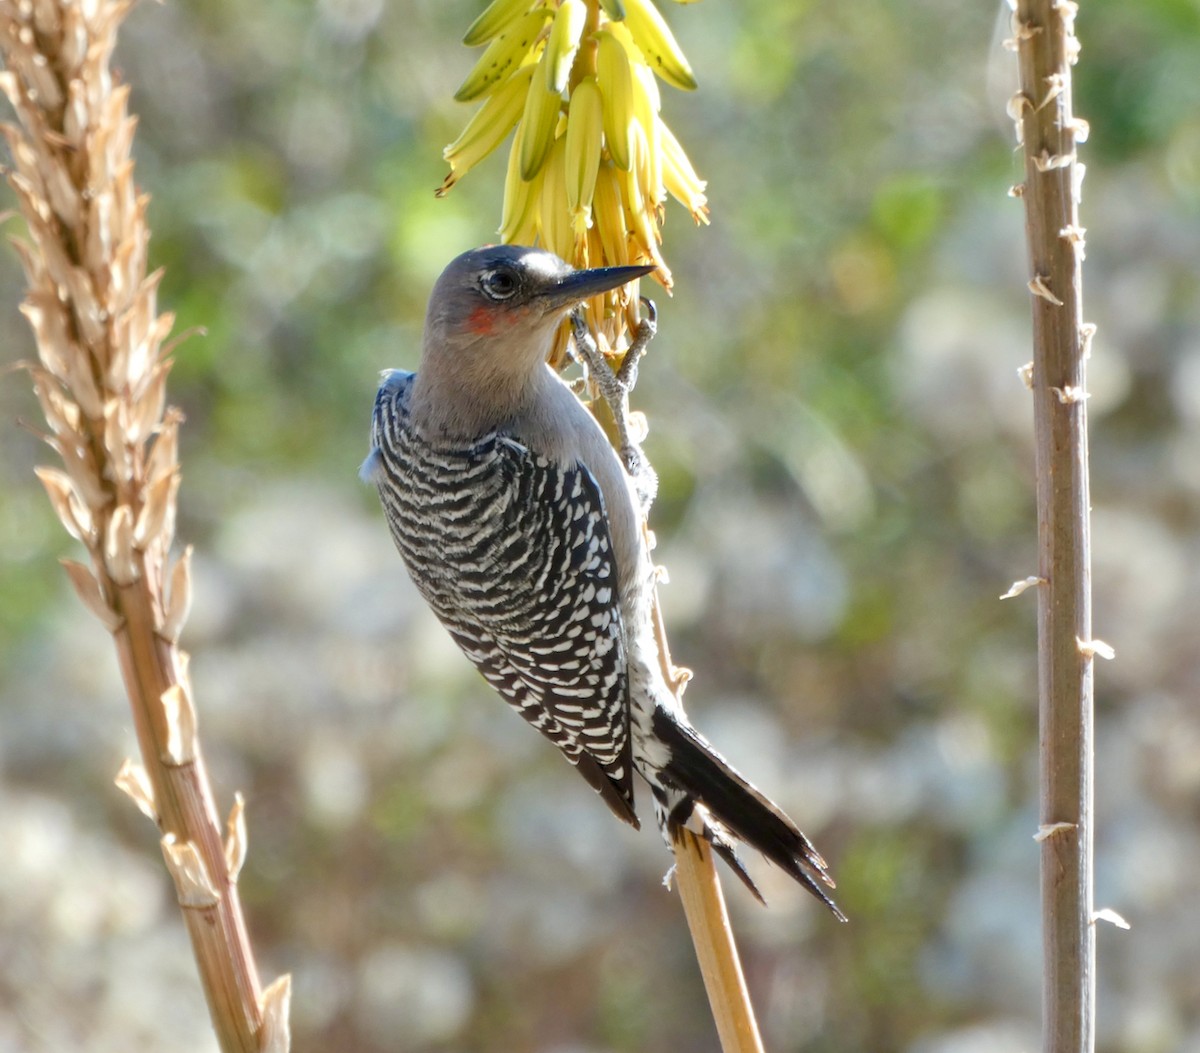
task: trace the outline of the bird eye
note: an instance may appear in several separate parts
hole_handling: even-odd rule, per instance
[[[484,274],[481,279],[481,289],[489,299],[500,301],[509,299],[517,292],[518,284],[514,275],[506,270],[494,270]]]

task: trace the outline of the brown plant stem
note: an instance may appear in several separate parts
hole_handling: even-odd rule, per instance
[[[1077,220],[1083,167],[1076,159],[1076,144],[1086,136],[1086,125],[1076,120],[1072,107],[1071,69],[1079,50],[1074,31],[1076,4],[1067,0],[1019,0],[1014,19],[1014,36],[1019,59],[1020,90],[1011,107],[1024,145],[1025,179],[1023,190],[1031,271],[1034,355],[1032,381],[1034,399],[1039,551],[1039,668],[1041,779],[1040,831],[1043,938],[1043,1047],[1046,1053],[1090,1053],[1094,1046],[1095,959],[1093,900],[1093,664],[1098,649],[1092,638],[1091,613],[1089,494],[1086,395],[1086,361],[1092,330],[1082,319],[1083,231]]]
[[[763,1053],[763,1047],[726,910],[722,892],[711,849],[704,840],[685,830],[675,830],[675,877],[723,1053]]]
[[[762,1042],[725,904],[713,855],[707,843],[687,830],[675,829],[673,841],[675,861],[674,879],[679,892],[722,1049],[726,1053],[763,1053]],[[656,595],[653,606],[654,627],[664,677],[678,694],[691,676],[689,672],[675,667],[671,660],[660,606]]]
[[[131,152],[135,123],[127,112],[128,86],[117,83],[109,64],[120,23],[130,7],[128,0],[0,0],[0,84],[19,121],[3,128],[15,164],[6,174],[29,233],[29,240],[14,239],[28,282],[23,310],[34,332],[40,362],[26,364],[50,431],[44,436],[63,466],[36,470],[63,525],[87,550],[90,565],[64,560],[69,579],[86,606],[112,634],[133,715],[142,764],[126,761],[116,781],[160,828],[162,851],[187,925],[220,1048],[227,1053],[284,1053],[288,1047],[288,977],[262,992],[239,901],[236,881],[246,850],[240,797],[235,803],[224,837],[200,750],[185,654],[176,643],[190,603],[190,552],[171,560],[179,470],[176,454],[180,413],[165,406],[172,316],[156,313],[157,274],[147,275],[146,199],[135,187]]]
[[[236,874],[228,864],[225,843],[198,740],[183,724],[196,718],[176,715],[160,701],[175,687],[187,692],[182,652],[156,634],[153,613],[154,595],[143,586],[152,576],[144,572],[137,583],[116,589],[114,609],[123,616],[123,624],[113,633],[120,665],[130,702],[143,764],[149,777],[167,865],[176,883],[178,901],[188,929],[214,1027],[222,1051],[260,1051],[263,1028],[262,993],[238,895]],[[172,741],[193,737],[191,752],[172,757]],[[194,847],[195,853],[178,853],[180,845]]]

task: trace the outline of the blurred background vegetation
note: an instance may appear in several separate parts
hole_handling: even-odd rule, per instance
[[[634,400],[652,420],[648,451],[664,482],[653,520],[672,583],[662,592],[676,658],[698,673],[687,699],[696,722],[813,834],[834,867],[850,926],[838,926],[786,879],[757,865],[770,909],[731,887],[731,909],[769,1048],[780,1053],[1010,1053],[1039,1045],[1034,597],[998,602],[1010,582],[1035,572],[1030,401],[1015,372],[1030,356],[1022,207],[1004,193],[1021,175],[1003,105],[1016,84],[1004,6],[940,0],[710,0],[697,6],[663,5],[702,82],[697,94],[664,93],[667,118],[710,183],[711,229],[668,205],[666,253],[678,279]],[[495,238],[504,165],[497,156],[440,202],[441,151],[471,112],[450,99],[474,57],[457,42],[482,0],[175,0],[135,11],[118,52],[139,114],[139,183],[151,192],[152,258],[167,268],[160,301],[194,334],[178,348],[171,397],[185,410],[180,536],[195,544],[195,611],[187,629],[205,748],[221,800],[246,792],[251,846],[241,884],[265,975],[293,971],[296,1050],[597,1053],[718,1048],[679,906],[659,885],[670,858],[654,833],[617,825],[576,775],[492,696],[414,597],[370,493],[356,481],[378,369],[415,366],[424,302],[436,273],[458,251]],[[1076,110],[1088,119],[1086,311],[1100,327],[1090,368],[1097,632],[1119,655],[1098,669],[1097,899],[1133,924],[1099,932],[1100,1051],[1200,1052],[1200,673],[1195,636],[1200,613],[1200,14],[1195,0],[1088,0],[1081,13]],[[47,455],[17,422],[38,417],[26,380],[10,372],[0,384],[0,845],[0,1051],[213,1051],[202,999],[151,827],[110,784],[134,744],[109,640],[71,596],[55,559],[73,554],[30,471]],[[12,254],[1,258],[3,363],[31,354]]]

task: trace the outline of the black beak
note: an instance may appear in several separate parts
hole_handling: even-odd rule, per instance
[[[557,282],[538,293],[538,297],[549,310],[573,306],[591,297],[626,284],[651,273],[657,268],[654,264],[646,265],[610,267],[579,270],[574,270]]]

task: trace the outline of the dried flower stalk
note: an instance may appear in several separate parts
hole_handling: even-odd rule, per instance
[[[675,882],[678,886],[722,1050],[726,1053],[763,1053],[763,1046],[741,966],[711,849],[706,841],[687,830],[677,830],[674,843],[675,863]]]
[[[687,830],[677,828],[673,835],[674,875],[723,1053],[763,1053],[762,1041],[725,903],[712,851],[706,841]],[[678,697],[692,677],[691,669],[675,666],[671,658],[660,604],[656,591],[652,613],[662,672]]]
[[[1087,137],[1087,126],[1073,111],[1071,81],[1080,46],[1073,29],[1078,5],[1072,0],[1013,0],[1013,34],[1010,46],[1017,52],[1021,89],[1008,104],[1025,157],[1025,179],[1019,194],[1025,206],[1031,278],[1034,357],[1030,376],[1034,405],[1039,551],[1038,596],[1041,793],[1040,830],[1043,942],[1043,1048],[1046,1053],[1090,1053],[1095,1047],[1095,917],[1093,911],[1093,675],[1096,656],[1111,657],[1111,648],[1092,638],[1086,361],[1094,327],[1084,321],[1082,311],[1083,232],[1078,211],[1084,169],[1075,149]]]
[[[86,607],[112,632],[132,709],[142,763],[126,762],[116,781],[162,831],[162,850],[192,942],[221,1050],[283,1053],[288,1045],[286,976],[262,992],[237,895],[236,872],[246,847],[238,802],[227,847],[201,755],[185,653],[176,644],[191,594],[188,553],[170,561],[180,472],[176,454],[180,413],[164,406],[170,361],[163,344],[174,317],[155,308],[160,271],[147,276],[147,199],[134,184],[131,150],[136,121],[127,112],[128,85],[117,83],[109,66],[119,27],[131,0],[0,0],[0,85],[19,121],[2,129],[15,164],[6,172],[30,238],[13,240],[28,280],[23,310],[35,334],[39,361],[26,364],[49,431],[43,436],[62,464],[37,471],[63,527],[86,548],[90,564],[64,560],[69,579]]]

